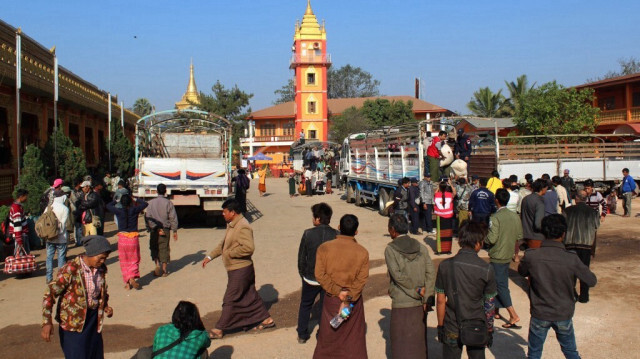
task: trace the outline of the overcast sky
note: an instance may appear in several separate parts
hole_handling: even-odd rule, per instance
[[[329,52],[336,67],[350,63],[372,73],[381,82],[380,91],[386,95],[413,95],[414,77],[422,78],[423,100],[466,114],[466,105],[475,90],[486,85],[496,91],[505,87],[504,80],[512,81],[521,74],[527,74],[531,82],[542,83],[555,80],[566,86],[582,84],[588,79],[618,68],[617,59],[633,56],[640,59],[640,1],[539,0],[535,1],[446,1],[312,0],[312,7],[319,21],[326,20]],[[198,90],[209,93],[212,85],[218,78],[227,88],[237,84],[243,91],[254,94],[251,103],[253,111],[269,106],[275,98],[273,91],[284,85],[293,73],[288,69],[295,21],[302,18],[306,7],[306,0],[167,1],[70,1],[31,0],[11,2],[11,6],[2,6],[1,19],[23,31],[46,47],[56,46],[60,64],[105,90],[118,95],[128,108],[139,97],[147,97],[158,110],[171,109],[186,90],[190,58],[194,63]]]

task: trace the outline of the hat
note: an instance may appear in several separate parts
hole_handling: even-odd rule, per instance
[[[417,183],[419,182],[417,178],[413,177],[410,179],[411,183]]]
[[[82,238],[82,243],[85,249],[86,255],[90,257],[96,256],[103,253],[111,253],[111,248],[110,244],[107,239],[103,236],[97,235],[90,235]]]
[[[63,184],[63,180],[59,178],[57,179],[55,179],[52,186],[53,187],[55,188],[61,186]]]
[[[71,192],[71,188],[68,186],[63,186],[61,189],[63,193],[69,193]]]
[[[81,188],[87,187],[91,187],[91,182],[89,181],[83,181],[81,184]]]
[[[522,178],[519,182],[520,185],[522,186],[526,186],[527,184],[528,183],[526,178]]]
[[[461,128],[457,130],[457,133],[460,134],[464,133],[464,130]]]
[[[564,169],[564,173],[568,174],[569,172],[570,174],[570,170],[568,169]]]

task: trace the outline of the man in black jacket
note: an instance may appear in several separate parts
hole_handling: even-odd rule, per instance
[[[310,337],[309,328],[309,321],[312,308],[317,296],[320,295],[319,304],[322,308],[322,302],[325,295],[320,285],[316,280],[315,275],[316,253],[319,246],[325,242],[335,239],[339,232],[331,227],[329,225],[332,215],[332,208],[324,202],[313,205],[311,208],[313,218],[312,222],[314,227],[304,231],[301,241],[298,254],[298,270],[302,280],[302,287],[301,300],[299,310],[297,331],[298,333],[298,342],[303,345]]]
[[[411,184],[408,190],[408,205],[409,215],[411,222],[410,230],[411,234],[417,235],[420,227],[420,210],[419,206],[420,200],[420,189],[418,186],[418,181],[415,177],[411,179]]]
[[[98,209],[100,202],[100,197],[92,190],[90,181],[85,181],[81,183],[82,193],[81,197],[76,204],[76,213],[84,227],[84,236],[93,235],[97,235],[97,228],[94,224],[94,214],[98,218],[100,217],[96,212]]]
[[[595,286],[597,281],[596,277],[574,252],[566,250],[563,242],[567,229],[567,222],[561,214],[553,214],[542,219],[541,230],[545,238],[540,248],[527,250],[517,269],[521,276],[529,277],[529,294],[531,305],[531,315],[528,339],[528,359],[538,359],[542,357],[542,352],[549,328],[553,328],[562,351],[566,358],[580,358],[577,348],[572,319],[575,308],[575,278],[579,278],[581,282],[590,287]]]

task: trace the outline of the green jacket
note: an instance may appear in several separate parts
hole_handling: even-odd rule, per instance
[[[422,245],[416,240],[406,235],[401,235],[388,244],[385,250],[385,258],[390,278],[389,294],[392,299],[392,308],[409,308],[419,306],[426,303],[428,298],[434,296],[434,289],[436,272],[426,247]],[[424,298],[415,289],[424,286],[426,289]]]
[[[523,232],[521,220],[519,216],[505,207],[502,207],[490,217],[490,224],[488,236],[485,241],[489,246],[489,251],[490,261],[494,263],[508,263],[514,255],[515,243],[523,238]]]

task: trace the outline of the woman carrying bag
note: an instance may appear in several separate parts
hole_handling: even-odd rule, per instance
[[[43,321],[41,336],[45,341],[49,342],[53,333],[52,312],[58,298],[56,321],[60,322],[59,333],[61,346],[66,359],[100,359],[104,358],[102,327],[104,316],[111,317],[114,311],[108,304],[109,296],[107,292],[106,277],[107,268],[105,262],[111,251],[111,246],[105,237],[97,235],[92,235],[82,238],[85,253],[66,263],[58,272],[56,278],[48,284],[43,300]]]

